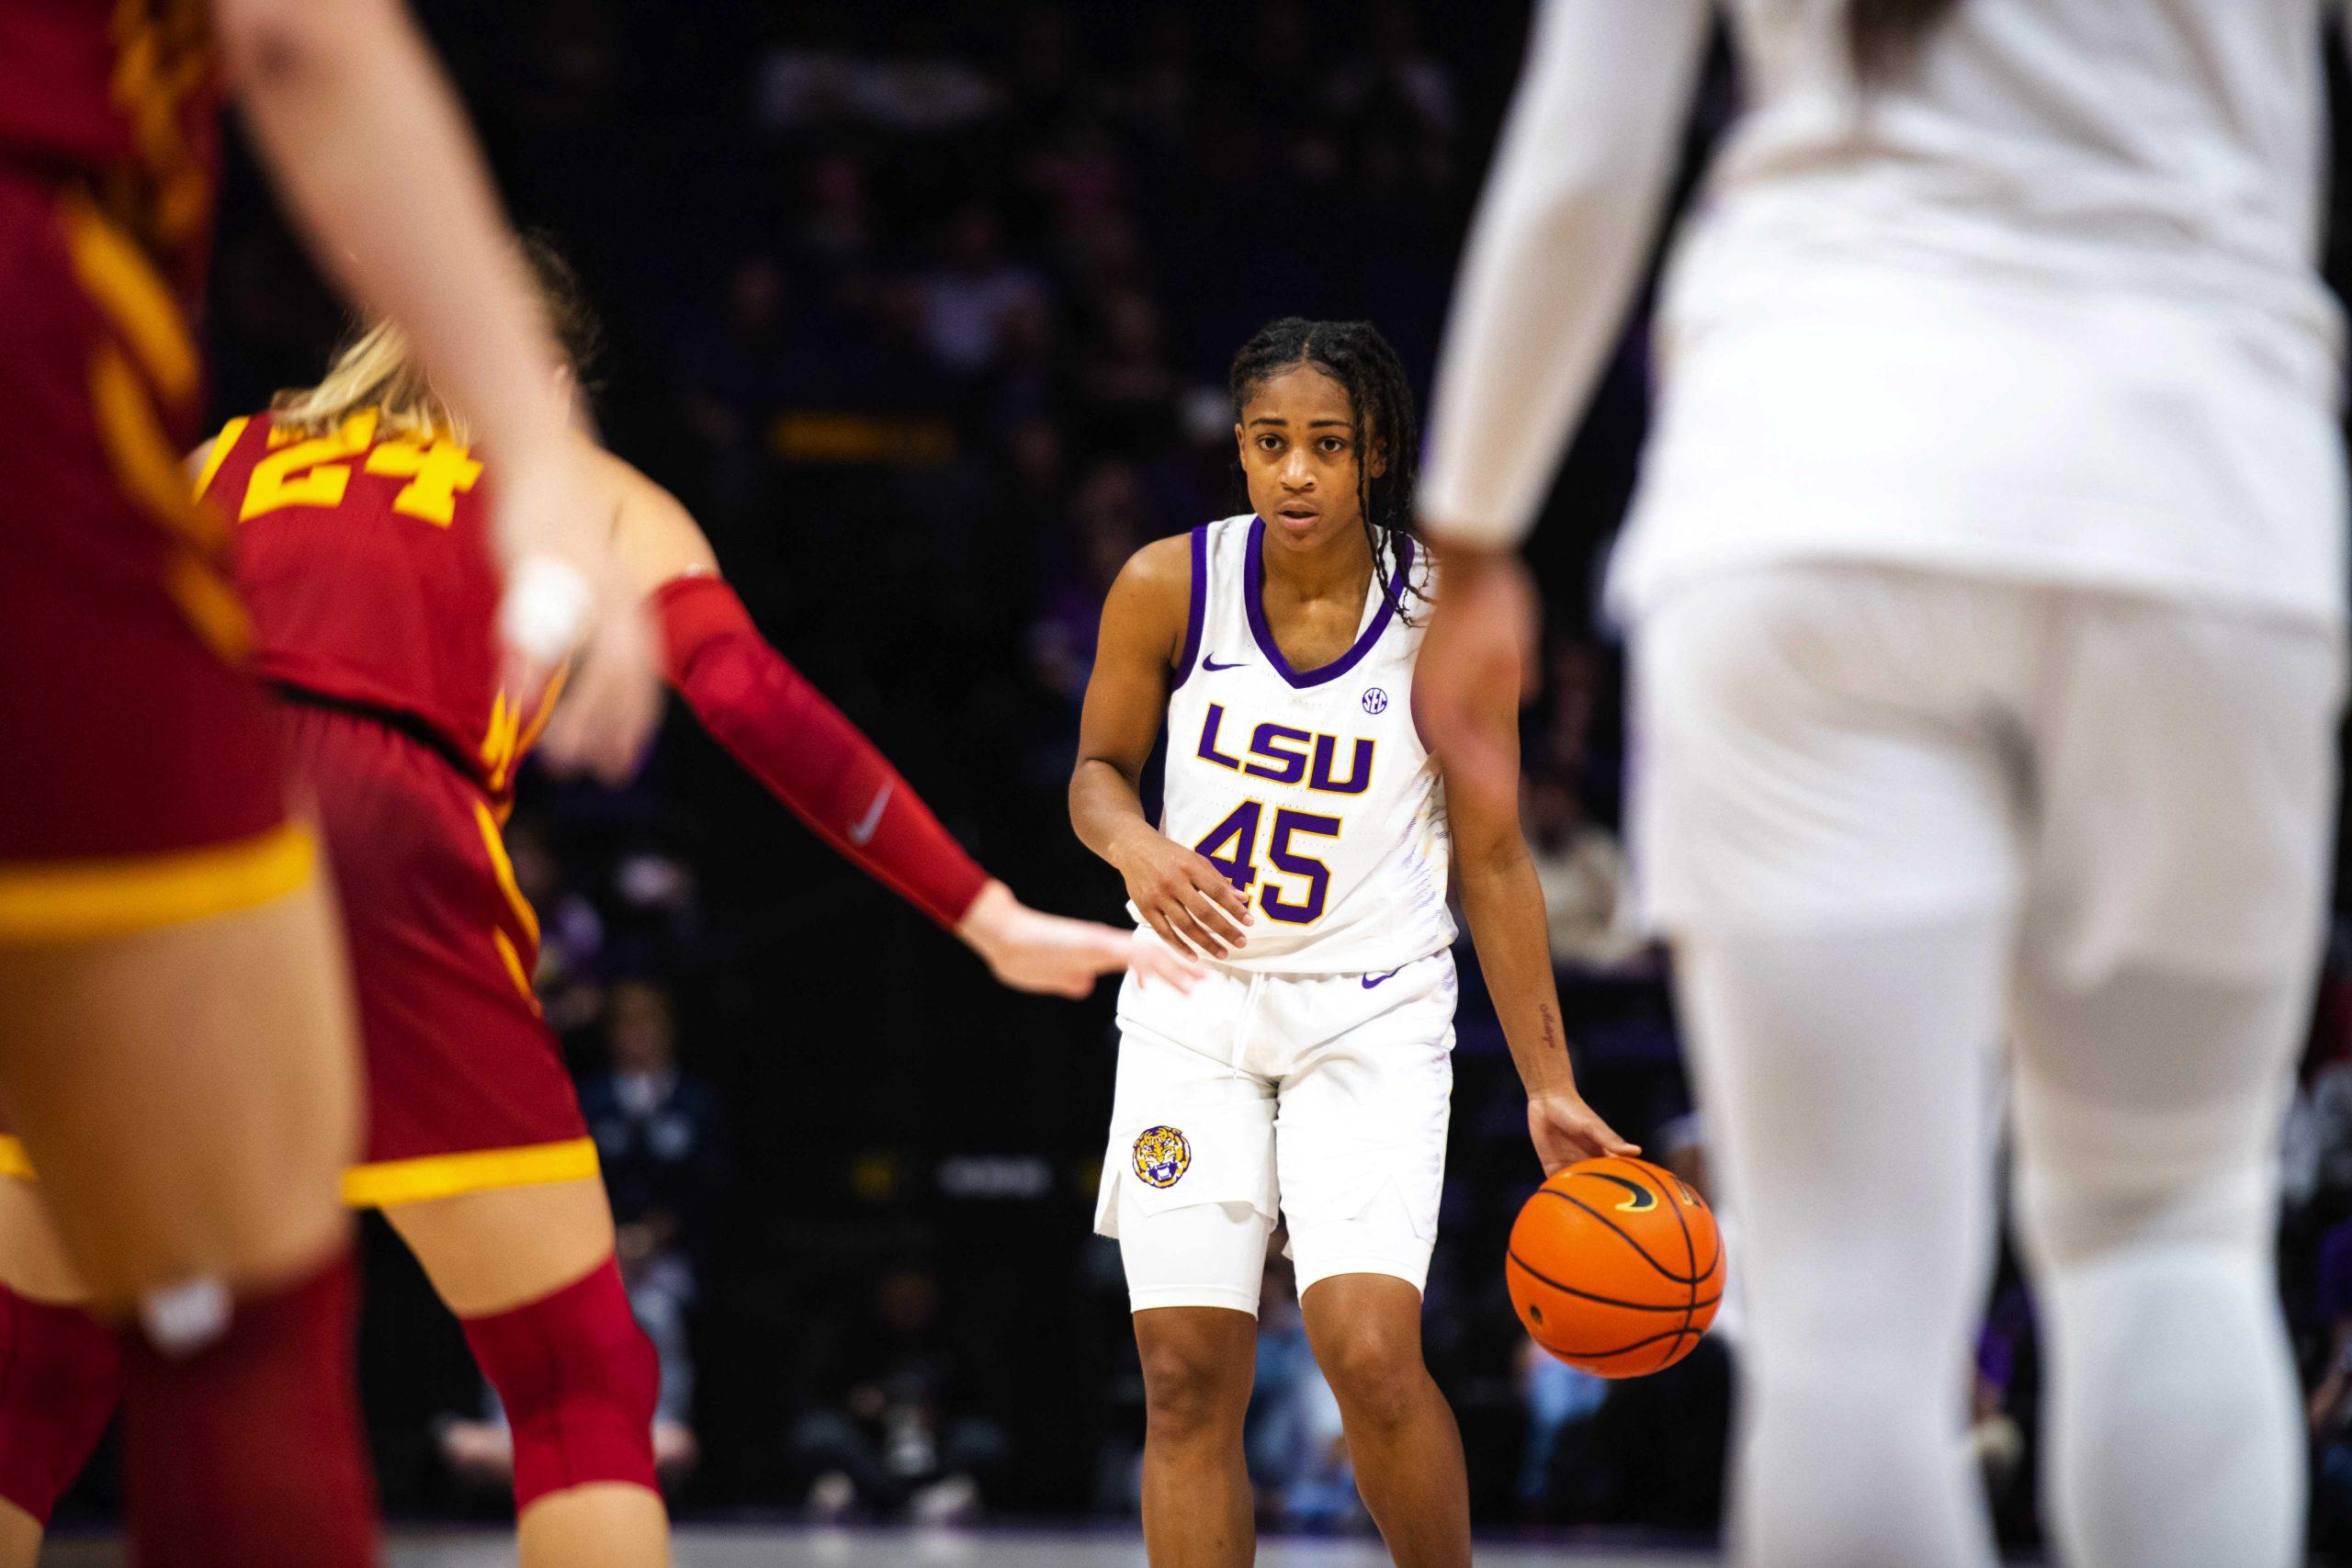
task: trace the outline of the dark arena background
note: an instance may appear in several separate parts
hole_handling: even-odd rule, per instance
[[[1425,393],[1461,239],[1521,56],[1524,0],[922,5],[882,0],[524,0],[420,5],[481,127],[518,222],[546,231],[577,264],[608,333],[596,404],[605,438],[695,512],[763,628],[881,745],[987,866],[1039,907],[1118,919],[1118,881],[1072,838],[1063,804],[1097,614],[1110,575],[1140,543],[1241,508],[1223,371],[1236,346],[1286,313],[1376,321]],[[977,959],[826,850],[675,709],[650,763],[626,790],[530,782],[513,829],[515,861],[548,932],[541,994],[594,1103],[620,1057],[659,1064],[667,1036],[690,1090],[611,1171],[628,1257],[671,1360],[676,1508],[684,1521],[933,1518],[1114,1523],[1133,1518],[1142,1398],[1115,1247],[1089,1235],[1114,1066],[1110,988],[1079,1006],[1017,997],[992,985]],[[1426,1322],[1430,1361],[1461,1416],[1480,1527],[1534,1539],[1708,1542],[1717,1527],[1735,1322],[1670,1374],[1604,1386],[1533,1356],[1504,1296],[1502,1235],[1537,1177],[1518,1086],[1466,947],[1450,1177]],[[1622,650],[1595,611],[1598,564],[1631,484],[1645,396],[1637,330],[1562,475],[1536,549],[1550,616],[1542,686],[1525,717],[1529,807],[1584,1092],[1626,1134],[1704,1183],[1659,957],[1621,922]],[[371,1220],[363,1377],[384,1504],[397,1518],[507,1528],[492,1425],[460,1336],[399,1247]],[[2352,1524],[2352,1451],[2337,1366],[2352,1324],[2351,973],[2330,963],[2289,1143],[2281,1280],[2312,1388],[2315,1526],[2324,1551]],[[228,193],[209,321],[221,416],[315,376],[342,322],[243,163]],[[1264,1320],[1250,1452],[1270,1530],[1369,1535],[1279,1280]],[[2036,1551],[2033,1310],[2007,1263],[1986,1302],[1975,1438],[2007,1540]],[[1690,136],[1694,161],[1735,99],[1731,63],[1719,57]],[[76,1491],[62,1517],[85,1530],[114,1517],[110,1461]]]

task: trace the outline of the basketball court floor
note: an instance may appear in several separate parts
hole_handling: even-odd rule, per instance
[[[698,1526],[680,1529],[675,1568],[1147,1568],[1141,1543],[1128,1531],[900,1530]],[[1558,1545],[1534,1546],[1482,1542],[1475,1556],[1481,1568],[1711,1568],[1717,1557],[1683,1551]],[[469,1531],[399,1533],[388,1556],[387,1568],[512,1568],[515,1558],[510,1534]],[[1267,1540],[1261,1543],[1257,1568],[1388,1568],[1388,1559],[1374,1541]],[[45,1568],[118,1568],[124,1559],[113,1542],[85,1539],[53,1543],[42,1560]]]

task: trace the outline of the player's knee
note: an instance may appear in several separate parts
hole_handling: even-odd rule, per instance
[[[2027,1246],[2041,1264],[2060,1267],[2090,1262],[2119,1250],[2158,1246],[2253,1254],[2265,1244],[2273,1208],[2267,1172],[2256,1161],[2201,1162],[2162,1173],[2142,1166],[2030,1159],[2021,1163],[2018,1210]]]
[[[1318,1347],[1318,1363],[1340,1406],[1351,1422],[1377,1427],[1393,1426],[1404,1420],[1425,1376],[1417,1337],[1374,1321],[1353,1323]]]
[[[654,1348],[632,1317],[616,1263],[609,1258],[581,1280],[522,1307],[464,1321],[466,1335],[479,1363],[505,1406],[514,1438],[517,1509],[549,1493],[601,1481],[655,1486],[650,1431],[659,1388],[659,1368]]]
[[[2032,1084],[2021,1097],[2018,1209],[2024,1241],[2037,1261],[2047,1267],[2090,1261],[2115,1250],[2156,1245],[2243,1251],[2264,1244],[2274,1209],[2267,1159],[2269,1122],[2264,1103],[2207,1107],[2164,1115],[2083,1104]]]
[[[1208,1434],[1237,1424],[1246,1406],[1250,1378],[1247,1365],[1236,1366],[1233,1358],[1205,1336],[1148,1331],[1138,1335],[1148,1426],[1152,1436],[1171,1441]]]
[[[0,1385],[0,1495],[45,1525],[57,1501],[85,1463],[119,1401],[123,1376],[122,1352],[117,1332],[76,1308],[34,1303],[0,1287],[0,1353],[5,1353],[10,1375]]]

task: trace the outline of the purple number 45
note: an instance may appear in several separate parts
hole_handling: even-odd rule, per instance
[[[1323,916],[1331,875],[1327,863],[1295,852],[1296,836],[1338,839],[1343,826],[1340,818],[1286,808],[1275,810],[1266,842],[1266,856],[1276,872],[1306,881],[1304,897],[1294,899],[1272,884],[1258,888],[1258,905],[1271,919],[1295,924],[1309,924]],[[1244,801],[1193,846],[1238,888],[1246,892],[1259,882],[1256,861],[1264,807],[1258,801]]]

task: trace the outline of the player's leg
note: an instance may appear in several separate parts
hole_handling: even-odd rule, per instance
[[[2019,1218],[2049,1337],[2047,1495],[2067,1560],[2090,1568],[2232,1563],[2278,1568],[2301,1559],[2303,1477],[2294,1368],[2276,1292],[2274,1148],[2286,1075],[2308,1017],[2309,987],[2300,982],[2251,983],[2143,970],[2123,972],[2087,992],[2029,980],[2018,1008]]]
[[[1360,1494],[1400,1568],[1460,1568],[1470,1562],[1468,1489],[1462,1444],[1452,1410],[1423,1363],[1420,1326],[1422,1295],[1433,1247],[1450,1112],[1453,1013],[1459,992],[1451,956],[1442,953],[1401,967],[1384,985],[1367,991],[1356,976],[1267,981],[1262,1032],[1270,1039],[1309,1043],[1285,1059],[1275,1134],[1283,1206],[1309,1344],[1339,1404]]]
[[[1152,1568],[1245,1568],[1254,1557],[1254,1517],[1242,1428],[1254,1372],[1257,1304],[1275,1210],[1272,1087],[1234,1066],[1252,987],[1232,973],[1217,970],[1185,995],[1130,977],[1120,998],[1122,1034],[1113,1121],[1096,1217],[1096,1231],[1120,1241],[1145,1386],[1144,1530]]]
[[[151,1562],[360,1562],[368,1554],[369,1496],[349,1359],[353,1300],[345,1217],[334,1201],[336,1176],[356,1138],[355,1090],[338,949],[327,933],[325,899],[314,886],[260,908],[152,931],[52,948],[19,946],[0,956],[0,1038],[55,1043],[61,1049],[13,1051],[0,1066],[0,1086],[70,1251],[104,1314],[141,1318],[130,1348],[127,1438],[135,1529]]]
[[[1822,569],[1742,573],[1688,589],[1645,620],[1637,651],[1644,760],[1636,825],[1655,908],[1675,936],[1680,1011],[1740,1249],[1734,1264],[1747,1306],[1731,1528],[1743,1561],[1770,1568],[1960,1568],[1993,1560],[1981,1499],[1960,1454],[1964,1364],[1984,1284],[1993,1200],[1982,1113],[2000,1033],[2021,870],[2010,767],[1996,721],[2018,667],[2002,663],[2017,638],[2018,595],[1917,575]]]
[[[1990,916],[1884,931],[1779,936],[1690,931],[1677,941],[1679,990],[1728,1204],[1740,1223],[1739,1278],[1749,1316],[1740,1360],[1742,1402],[1734,1477],[1735,1533],[1745,1561],[1760,1565],[1961,1565],[1990,1562],[1990,1540],[1962,1458],[1963,1368],[1981,1301],[1992,1191],[1978,1114],[1997,1040],[2009,927]]]
[[[56,187],[0,177],[0,481],[11,519],[0,531],[0,734],[11,738],[0,782],[0,1099],[44,1179],[44,1195],[103,1312],[146,1322],[130,1351],[127,1456],[135,1544],[148,1562],[357,1562],[373,1550],[349,1348],[347,1227],[334,1188],[356,1135],[355,1060],[341,955],[303,831],[288,826],[277,730],[244,666],[245,626],[223,572],[221,525],[188,501],[174,436],[198,391],[198,356],[164,286],[131,241]]]
[[[2072,701],[2043,742],[2049,814],[2018,1002],[2018,1212],[2052,1349],[2048,1495],[2066,1560],[2089,1567],[2217,1563],[2274,1568],[2301,1559],[2304,1460],[2294,1375],[2275,1285],[2275,1146],[2295,1054],[2307,1021],[2328,873],[2338,652],[2324,634],[2194,618],[2156,606],[2114,606],[2086,623],[2061,685]]]
[[[368,1080],[368,1160],[345,1174],[341,1190],[351,1203],[380,1208],[463,1325],[481,1371],[502,1397],[512,1427],[522,1560],[527,1568],[667,1562],[667,1517],[652,1473],[651,1425],[657,1372],[650,1346],[630,1314],[614,1257],[613,1220],[572,1086],[530,990],[537,920],[513,884],[490,804],[435,751],[371,718],[293,702],[284,718],[297,773],[315,787],[346,923]]]
[[[28,1179],[0,1179],[0,1568],[34,1568],[51,1509],[85,1464],[121,1398],[123,1371],[120,1340],[115,1330],[87,1313],[88,1289],[68,1258],[35,1186]]]
[[[1398,1568],[1454,1568],[1471,1562],[1467,1477],[1461,1439],[1452,1410],[1426,1368],[1421,1350],[1421,1292],[1412,1282],[1387,1273],[1346,1273],[1320,1279],[1302,1292],[1301,1307],[1311,1347],[1339,1404],[1359,1491]]]
[[[670,1561],[666,1509],[655,1485],[650,1436],[658,1377],[652,1347],[630,1314],[614,1254],[614,1224],[601,1179],[493,1189],[386,1208],[386,1218],[417,1258],[443,1301],[460,1320],[484,1373],[502,1397],[514,1435],[520,1557],[525,1568],[655,1568]]]
[[[1254,1378],[1257,1323],[1254,1314],[1224,1307],[1174,1306],[1140,1309],[1132,1315],[1145,1388],[1146,1423],[1141,1502],[1148,1558],[1153,1568],[1244,1568],[1255,1559],[1253,1495],[1243,1449],[1244,1420]],[[1231,1204],[1239,1215],[1221,1215],[1216,1209],[1188,1211],[1196,1220],[1232,1219],[1237,1229],[1255,1232],[1261,1258],[1268,1232],[1249,1209]]]

